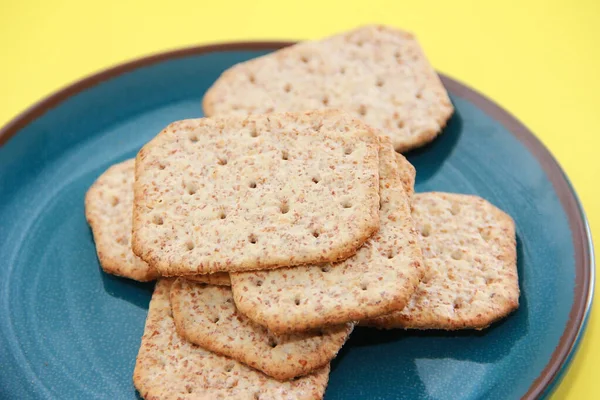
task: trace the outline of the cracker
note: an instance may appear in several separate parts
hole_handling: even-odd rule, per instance
[[[411,200],[414,194],[414,188],[416,176],[416,170],[412,164],[402,155],[397,153],[396,158],[400,172],[400,177],[403,186],[405,190],[410,204],[410,200]]]
[[[429,63],[416,38],[410,33],[392,27],[369,25],[314,42],[303,42],[261,57],[236,65],[225,71],[206,93],[203,100],[204,113],[208,116],[223,115],[240,115],[328,108],[339,108],[347,111],[390,136],[397,151],[404,151],[421,146],[433,140],[441,131],[454,111],[447,93],[435,71]]]
[[[243,117],[187,120],[171,124],[139,152],[136,161],[136,172],[133,229],[133,251],[164,276],[205,274],[220,271],[239,271],[274,268],[309,263],[337,261],[351,256],[379,227],[378,203],[378,139],[373,129],[342,112],[334,110]]]
[[[216,272],[216,273],[201,275],[197,275],[187,276],[186,279],[196,282],[201,283],[220,286],[231,286],[231,282],[228,273],[224,272]]]
[[[386,314],[404,307],[418,284],[422,274],[422,255],[417,243],[417,232],[412,221],[406,193],[400,178],[400,170],[389,138],[383,138],[379,156],[380,166],[381,226],[379,231],[352,257],[338,264],[315,265],[273,270],[230,274],[235,303],[240,311],[256,322],[279,334],[338,324]]]
[[[329,365],[309,375],[287,382],[280,382],[234,360],[218,355],[186,341],[177,334],[170,307],[169,296],[173,280],[163,278],[157,282],[150,305],[144,333],[137,358],[133,377],[134,385],[144,399],[204,399],[208,400],[225,399],[322,399],[328,381]]]
[[[480,197],[465,195],[433,192],[416,194],[412,202],[414,219],[421,233],[420,241],[423,251],[427,273],[406,308],[399,312],[369,321],[364,324],[385,328],[436,329],[454,330],[459,329],[483,329],[519,307],[519,289],[516,256],[515,225],[511,217]]]
[[[156,279],[158,273],[132,253],[131,246],[132,209],[133,198],[134,158],[112,166],[99,177],[87,192],[85,199],[85,208],[86,218],[92,230],[98,256],[102,269],[107,273],[140,281],[148,281]]]
[[[287,380],[307,374],[328,364],[336,355],[349,336],[353,328],[353,324],[346,324],[323,329],[317,332],[276,336],[272,334],[265,328],[253,322],[236,310],[230,288],[204,285],[192,282],[180,277],[173,284],[170,297],[175,324],[178,332],[183,338],[208,350],[231,358],[253,367],[278,380]]]

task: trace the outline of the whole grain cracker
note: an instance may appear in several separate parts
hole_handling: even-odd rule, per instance
[[[180,277],[173,284],[170,297],[175,324],[178,332],[183,338],[208,350],[226,356],[255,368],[270,376],[279,380],[287,380],[307,374],[328,364],[336,355],[349,336],[353,328],[353,324],[346,324],[322,329],[316,332],[276,336],[272,334],[265,328],[253,322],[236,310],[230,288],[211,286],[192,282]]]
[[[186,279],[196,282],[201,283],[220,286],[231,286],[231,282],[228,273],[224,272],[216,272],[216,273],[201,275],[197,275],[187,276]]]
[[[204,113],[208,116],[223,115],[240,115],[328,108],[338,108],[346,110],[370,125],[381,130],[391,136],[396,151],[406,151],[423,145],[433,140],[441,131],[454,111],[446,91],[413,34],[392,27],[369,25],[317,41],[303,42],[234,66],[224,72],[206,93],[203,100]]]
[[[265,269],[309,263],[337,261],[351,256],[379,228],[378,203],[378,138],[373,129],[337,109],[307,112],[179,121],[170,125],[140,151],[136,160],[136,172],[133,227],[133,251],[164,276],[205,274],[220,271],[239,271]]]
[[[416,194],[412,203],[414,220],[421,233],[421,241],[427,273],[406,308],[390,315],[364,322],[364,324],[384,328],[437,329],[453,330],[460,329],[483,329],[519,307],[519,289],[516,256],[515,225],[511,217],[480,197],[468,195],[432,192]]]
[[[177,334],[171,311],[169,296],[173,281],[169,279],[162,279],[157,282],[150,305],[144,333],[137,358],[133,377],[134,385],[143,398],[157,400],[204,399],[208,400],[229,399],[322,399],[328,381],[329,365],[311,374],[292,381],[280,382],[234,360],[218,355],[186,341]]]
[[[273,270],[230,274],[235,303],[239,310],[253,320],[278,334],[305,330],[378,316],[402,309],[409,300],[422,275],[422,255],[417,243],[417,234],[411,216],[406,192],[401,181],[399,166],[389,138],[382,138],[379,159],[380,164],[381,228],[353,257],[337,264],[315,265]]]
[[[101,175],[90,188],[86,194],[85,201],[85,210],[86,218],[92,230],[98,256],[102,269],[107,273],[140,281],[148,281],[156,279],[158,274],[143,261],[133,254],[131,247],[131,236],[134,170],[135,160],[131,159],[112,166]]]

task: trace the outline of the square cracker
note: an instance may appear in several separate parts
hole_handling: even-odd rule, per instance
[[[431,66],[414,35],[392,27],[369,25],[317,41],[304,42],[234,66],[223,73],[204,96],[203,107],[205,115],[240,115],[328,108],[341,108],[391,136],[396,151],[404,151],[421,146],[433,140],[443,128],[454,111],[446,91],[436,73]]]
[[[133,254],[131,247],[132,213],[134,170],[135,160],[131,159],[112,166],[99,177],[86,193],[85,202],[85,208],[86,218],[92,230],[98,256],[102,269],[107,273],[140,281],[150,281],[156,279],[158,275],[149,265]]]
[[[482,198],[469,195],[430,192],[415,194],[412,204],[414,221],[421,233],[420,243],[423,250],[426,268],[426,274],[409,303],[402,311],[362,323],[382,328],[439,329],[451,330],[462,329],[483,329],[519,307],[519,289],[516,259],[515,225],[511,217]]]
[[[278,334],[300,331],[378,316],[402,309],[409,300],[421,278],[423,261],[420,249],[417,244],[417,233],[411,216],[406,192],[401,180],[400,169],[389,138],[381,138],[380,164],[381,228],[353,257],[337,264],[303,266],[266,271],[258,271],[230,274],[235,303],[239,310],[248,317]]]
[[[271,334],[267,329],[253,322],[236,310],[230,288],[198,284],[179,277],[172,286],[170,297],[174,320],[178,332],[183,338],[208,350],[226,356],[255,368],[270,376],[279,380],[287,380],[307,374],[328,364],[336,355],[349,336],[353,328],[351,323],[322,329],[315,332],[276,336]]]
[[[344,113],[334,110],[308,112],[179,121],[170,125],[140,151],[136,160],[136,177],[134,189],[133,251],[164,276],[205,274],[220,271],[246,271],[320,262],[339,261],[352,255],[379,227],[378,203],[378,139],[373,129]]]
[[[414,187],[416,175],[416,171],[414,167],[403,155],[396,153],[396,159],[399,167],[400,177],[409,200],[411,199],[414,193]],[[218,272],[212,274],[188,276],[186,279],[207,284],[223,286],[231,286],[231,282],[228,273],[224,272]]]
[[[177,334],[171,311],[169,296],[173,281],[169,279],[162,279],[157,282],[150,304],[144,333],[137,358],[133,377],[134,385],[143,398],[156,400],[171,399],[204,399],[208,400],[229,399],[322,399],[328,381],[329,365],[309,375],[289,382],[280,382],[234,360],[213,353],[186,341]]]

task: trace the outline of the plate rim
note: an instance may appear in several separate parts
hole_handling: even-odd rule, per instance
[[[466,85],[443,74],[439,74],[444,85],[450,93],[467,100],[474,104],[493,119],[501,123],[513,136],[519,140],[538,161],[548,177],[568,217],[575,254],[575,283],[574,300],[565,329],[548,362],[540,374],[531,384],[523,399],[533,399],[547,396],[555,389],[567,370],[576,352],[586,327],[593,301],[595,268],[594,249],[590,227],[582,205],[570,180],[558,162],[538,138],[522,123],[511,114],[487,97]],[[157,53],[128,61],[87,76],[63,87],[30,106],[12,119],[0,129],[0,147],[7,143],[9,139],[35,120],[73,96],[113,78],[135,70],[165,61],[216,52],[240,51],[276,50],[298,43],[294,41],[235,41],[187,47]]]

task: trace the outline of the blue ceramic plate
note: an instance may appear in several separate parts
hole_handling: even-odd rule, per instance
[[[135,155],[138,149],[171,121],[201,116],[201,96],[225,68],[281,47],[287,43],[241,43],[187,49],[143,59],[90,77],[52,96],[21,115],[0,132],[0,210],[0,398],[136,399],[131,377],[153,286],[105,275],[99,267],[92,236],[84,217],[84,194],[95,179],[110,165]],[[519,273],[522,292],[518,311],[484,332],[386,332],[359,327],[334,362],[326,399],[365,399],[532,398],[548,394],[566,368],[584,328],[592,296],[593,254],[588,228],[576,195],[556,162],[525,127],[488,100],[451,79],[443,78],[457,111],[442,135],[431,144],[408,155],[418,171],[416,191],[445,191],[478,194],[513,215],[517,225]]]

